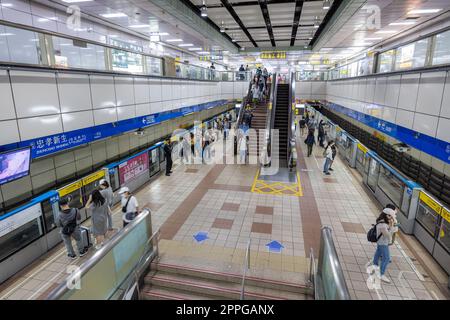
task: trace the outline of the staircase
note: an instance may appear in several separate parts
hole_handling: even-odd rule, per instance
[[[190,267],[165,264],[160,262],[151,264],[151,270],[144,280],[145,284],[141,291],[141,299],[146,300],[240,300],[241,285],[242,275],[233,274],[200,269]],[[248,277],[247,276],[245,290],[245,300],[312,300],[311,289],[305,286],[278,281]]]
[[[263,102],[259,103],[253,111],[253,117],[251,125],[251,129],[255,129],[257,133],[256,137],[252,135],[249,138],[249,157],[259,157],[259,150],[263,147],[259,145],[259,134],[260,136],[259,129],[266,129],[267,111],[267,103]]]
[[[289,101],[289,84],[277,84],[276,110],[274,125],[274,129],[278,129],[279,140],[277,145],[276,141],[272,146],[273,150],[278,150],[278,152],[280,167],[287,167],[288,145],[288,133],[289,111],[290,104]]]

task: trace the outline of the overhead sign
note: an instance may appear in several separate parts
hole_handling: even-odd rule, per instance
[[[439,214],[441,213],[441,208],[442,208],[440,204],[426,194],[427,193],[420,192],[420,197],[419,195],[420,200],[424,203],[434,211]]]
[[[260,54],[260,58],[263,59],[286,59],[286,52],[284,51],[276,51],[272,52],[263,52]]]
[[[363,153],[367,153],[368,149],[363,145],[360,143],[358,143],[357,148],[358,146],[358,150],[359,148]]]

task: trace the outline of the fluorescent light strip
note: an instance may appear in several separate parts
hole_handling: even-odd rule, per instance
[[[443,9],[416,9],[409,11],[408,14],[423,14],[432,13],[436,13],[442,10]]]
[[[123,13],[104,13],[106,14],[101,14],[99,15],[105,18],[112,18],[127,17],[127,15]]]
[[[72,3],[87,2],[91,2],[95,0],[61,0],[63,2],[68,3]]]
[[[405,21],[403,22],[395,22],[388,24],[391,26],[406,25],[413,25],[416,23],[412,21]]]
[[[196,53],[201,54],[208,54],[211,52],[207,51],[199,51]]]
[[[168,39],[164,41],[168,42],[181,42],[184,40],[180,39]]]
[[[139,25],[131,25],[128,27],[133,28],[148,28],[151,26],[147,24],[141,24]]]
[[[193,44],[179,44],[179,47],[189,47],[193,46]]]
[[[383,30],[375,32],[377,34],[389,34],[396,33],[399,31],[389,30]]]
[[[380,37],[376,37],[372,38],[365,38],[362,40],[374,41],[378,40],[382,40],[384,38]]]
[[[199,51],[203,49],[201,48],[190,48],[187,50],[192,51]]]

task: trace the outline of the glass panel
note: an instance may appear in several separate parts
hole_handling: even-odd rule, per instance
[[[46,232],[48,232],[56,227],[53,211],[53,207],[49,200],[44,200],[46,201],[42,202],[42,208],[43,214],[45,221],[46,228]]]
[[[151,149],[149,158],[150,176],[152,176],[159,172],[160,168],[159,155],[158,149],[156,148],[152,150]]]
[[[433,54],[433,65],[445,64],[450,63],[450,31],[449,31],[436,35],[435,46],[435,48]]]
[[[160,156],[159,154],[160,162],[161,163],[165,161],[165,156],[164,151],[162,146],[158,148],[159,150]]]
[[[433,235],[434,235],[438,222],[439,217],[440,217],[437,212],[431,209],[427,204],[420,200],[419,203],[416,216],[416,220],[420,221],[425,228],[426,229]]]
[[[162,64],[161,59],[153,57],[147,56],[146,59],[147,66],[147,70],[148,74],[153,75],[162,75]]]
[[[9,51],[9,62],[32,64],[36,65],[40,64],[40,58],[39,60],[40,52],[39,41],[37,33],[31,31],[5,26],[4,28],[4,32],[0,35],[3,40],[6,40]]]
[[[40,217],[25,224],[0,238],[0,261],[17,251],[24,247],[41,236],[43,234],[40,225]]]
[[[377,161],[372,158],[370,161],[368,176],[368,184],[374,193],[377,185],[379,169],[379,165]]]
[[[440,243],[449,250],[450,250],[450,222],[446,221],[447,220],[442,219],[442,222],[441,227],[439,232],[439,236],[438,238]]]
[[[84,205],[83,200],[81,196],[81,189],[80,189],[73,191],[73,192],[66,195],[68,198],[70,202],[70,206],[73,207],[80,209],[83,208]]]
[[[0,61],[7,62],[11,61],[10,60],[9,54],[8,45],[7,39],[8,37],[6,33],[5,28],[4,26],[0,26]]]
[[[424,39],[398,48],[396,54],[395,70],[401,70],[413,68],[422,67],[425,65],[426,54],[428,46],[428,39]]]
[[[392,173],[384,167],[381,167],[379,176],[378,185],[385,193],[394,203],[397,207],[401,207],[401,201],[403,193],[404,187],[403,183]]]
[[[111,49],[112,59],[112,66],[114,71],[122,71],[132,73],[143,73],[143,68],[142,55],[130,52],[115,49]]]
[[[395,50],[391,50],[384,52],[379,55],[379,59],[378,72],[382,73],[384,72],[388,72],[392,71],[392,65],[395,52]]]

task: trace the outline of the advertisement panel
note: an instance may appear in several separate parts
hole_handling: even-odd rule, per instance
[[[119,166],[119,177],[121,185],[133,180],[139,176],[148,169],[148,165],[149,161],[147,151],[141,154],[120,164]]]

